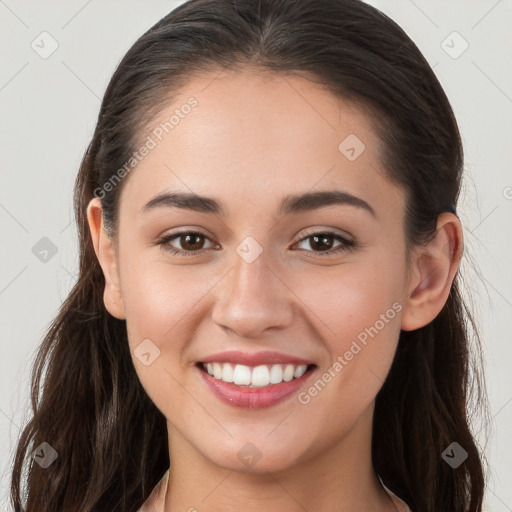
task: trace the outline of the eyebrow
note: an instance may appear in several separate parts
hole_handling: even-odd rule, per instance
[[[375,219],[377,216],[375,210],[364,200],[345,191],[339,190],[330,190],[326,191],[321,191],[307,192],[302,194],[285,196],[280,208],[279,214],[284,215],[311,211],[332,205],[348,205],[369,212]],[[213,198],[202,196],[195,193],[171,192],[166,192],[158,195],[151,199],[141,210],[145,212],[159,208],[178,208],[190,210],[203,213],[219,215],[225,217],[227,216],[227,212],[222,203]]]

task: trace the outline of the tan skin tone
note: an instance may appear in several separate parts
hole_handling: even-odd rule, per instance
[[[458,218],[449,212],[439,215],[436,237],[426,246],[413,248],[410,267],[406,267],[404,227],[405,192],[386,179],[380,164],[377,139],[370,118],[307,79],[247,69],[240,73],[226,72],[194,78],[160,115],[165,120],[192,95],[199,103],[129,175],[120,199],[118,239],[110,240],[103,229],[100,200],[96,198],[90,201],[87,213],[93,244],[106,278],[104,300],[107,310],[115,317],[126,320],[131,351],[146,337],[161,349],[160,356],[148,367],[134,357],[135,369],[148,394],[167,419],[172,471],[165,499],[165,510],[232,511],[395,511],[372,468],[370,447],[374,400],[391,366],[400,331],[421,328],[436,317],[445,303],[462,253],[462,229]],[[230,349],[252,352],[272,350],[313,361],[318,367],[313,381],[344,353],[359,333],[373,324],[397,301],[403,308],[326,387],[305,406],[295,396],[271,407],[257,410],[232,407],[218,400],[198,378],[195,364],[207,355]],[[351,205],[330,205],[317,210],[280,216],[277,211],[284,196],[333,188],[345,190],[371,204],[377,216]],[[225,217],[174,208],[161,208],[142,213],[142,206],[162,191],[193,192],[220,200],[229,214]],[[357,248],[324,255],[329,246],[315,246],[310,234],[328,231],[357,240]],[[179,236],[167,244],[184,251],[203,250],[198,256],[172,255],[157,244],[158,238],[185,228],[205,235],[189,245]],[[355,134],[367,147],[355,161],[349,161],[337,147],[350,134]],[[251,235],[264,250],[256,260],[249,264],[235,252],[241,242]],[[248,441],[257,446],[263,457],[253,466],[247,469],[236,456]],[[331,253],[342,244],[337,238],[330,238]]]

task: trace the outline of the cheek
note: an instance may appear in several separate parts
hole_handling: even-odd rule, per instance
[[[171,339],[179,341],[180,337],[175,334],[180,331],[182,322],[212,286],[207,276],[199,277],[198,267],[171,266],[154,259],[134,259],[127,258],[121,271],[121,285],[127,324],[131,337],[131,342],[136,343],[138,338],[152,338],[159,346],[163,346],[165,341]]]
[[[330,342],[331,353],[344,352],[348,347],[346,343],[362,334],[360,338],[364,343],[364,333],[373,326],[379,331],[389,331],[388,325],[398,324],[399,302],[401,300],[402,278],[397,270],[383,269],[378,263],[344,265],[328,268],[320,268],[306,272],[296,279],[293,287],[295,292],[312,313],[309,317]],[[396,269],[400,268],[398,263]]]
[[[142,385],[157,407],[167,416],[175,418],[190,407],[190,397],[183,389],[188,386],[184,378],[182,363],[182,357],[191,341],[196,323],[194,313],[201,299],[212,285],[207,275],[199,279],[197,267],[186,270],[182,267],[169,265],[150,257],[146,259],[126,256],[121,266],[121,285],[125,310],[129,345],[136,372]],[[149,354],[145,361],[144,354]],[[174,397],[171,402],[169,396]]]
[[[297,282],[295,290],[314,314],[309,314],[310,321],[314,323],[316,330],[323,335],[324,343],[330,358],[318,374],[320,382],[303,397],[303,402],[317,401],[317,407],[332,409],[328,404],[336,403],[343,404],[340,422],[349,410],[357,416],[375,397],[386,377],[393,360],[400,332],[402,307],[401,300],[402,279],[399,256],[395,255],[396,265],[386,265],[386,258],[360,265],[340,266],[329,270],[329,276],[311,273]]]

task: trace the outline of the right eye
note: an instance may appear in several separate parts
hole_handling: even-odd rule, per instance
[[[187,256],[196,255],[205,252],[203,248],[197,248],[197,246],[203,246],[202,239],[208,239],[208,237],[200,232],[188,231],[180,231],[182,232],[172,233],[164,236],[158,240],[157,244],[161,246],[166,251],[171,252],[169,253]],[[182,247],[181,249],[173,247],[170,242],[178,238]],[[187,245],[191,250],[186,250]]]

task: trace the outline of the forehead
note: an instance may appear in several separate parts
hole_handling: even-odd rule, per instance
[[[151,139],[152,147],[131,173],[120,201],[141,208],[149,199],[165,190],[176,190],[229,199],[228,210],[257,203],[262,207],[272,207],[285,196],[313,190],[342,189],[378,205],[386,198],[401,206],[401,192],[385,178],[379,156],[380,145],[370,118],[351,104],[330,93],[318,84],[303,77],[250,69],[243,71],[224,71],[196,77],[190,80],[161,111],[156,119],[138,136],[142,143]]]

